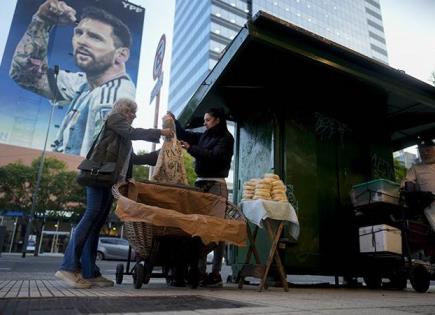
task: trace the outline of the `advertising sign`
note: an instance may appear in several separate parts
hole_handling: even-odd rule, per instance
[[[143,24],[145,9],[125,1],[117,0],[18,0],[0,70],[0,143],[42,149],[46,134],[51,106],[56,106],[48,140],[51,150],[76,155],[86,155],[105,118],[116,101],[121,98],[135,98]]]

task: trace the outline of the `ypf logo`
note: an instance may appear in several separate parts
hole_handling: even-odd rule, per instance
[[[125,8],[130,10],[131,11],[135,11],[137,13],[141,13],[143,10],[144,9],[133,4],[123,1],[122,2],[122,3],[124,7]]]

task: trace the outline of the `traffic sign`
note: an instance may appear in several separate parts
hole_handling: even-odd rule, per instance
[[[153,70],[153,79],[155,80],[160,77],[160,75],[162,71],[163,61],[165,52],[166,40],[165,34],[164,33],[161,37],[157,47],[154,63]]]

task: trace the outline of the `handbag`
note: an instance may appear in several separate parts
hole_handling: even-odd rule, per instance
[[[79,173],[76,179],[79,184],[83,186],[100,187],[110,187],[117,182],[118,173],[116,170],[116,162],[100,162],[94,161],[90,159],[95,146],[100,140],[101,135],[102,135],[106,125],[104,125],[102,129],[96,138],[91,147],[85,159],[78,165]]]

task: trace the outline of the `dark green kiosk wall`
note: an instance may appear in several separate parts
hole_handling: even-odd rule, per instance
[[[350,192],[353,185],[376,178],[394,179],[393,161],[389,135],[383,122],[386,105],[384,96],[362,87],[351,93],[331,93],[331,98],[308,97],[290,101],[286,104],[252,107],[238,120],[237,151],[239,192],[237,200],[241,199],[243,182],[251,178],[260,177],[266,172],[273,170],[282,177],[292,192],[291,197],[292,204],[296,208],[300,224],[300,238],[291,244],[281,244],[280,253],[288,274],[358,274],[358,231],[353,225],[353,214],[350,199]],[[263,263],[265,262],[270,244],[264,232],[260,229],[257,244]],[[233,248],[233,272],[237,273],[246,256],[246,248]],[[333,101],[333,105],[323,107],[316,104],[324,104]],[[344,104],[353,104],[343,109]],[[287,229],[282,236],[287,237]],[[283,99],[277,95],[277,99]]]

